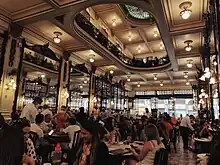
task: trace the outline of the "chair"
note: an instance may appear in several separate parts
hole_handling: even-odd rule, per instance
[[[29,135],[28,138],[30,138],[32,141],[35,147],[36,147],[36,144],[38,137],[37,133],[31,131],[27,134]]]
[[[167,165],[168,163],[168,153],[167,149],[163,149],[165,148],[161,149],[160,150],[156,152],[154,161],[154,165]]]
[[[78,130],[80,131],[76,131],[74,134],[72,146],[72,150],[74,148],[78,148],[80,141],[80,132],[82,131]]]

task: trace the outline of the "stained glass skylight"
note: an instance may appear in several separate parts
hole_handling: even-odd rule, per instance
[[[145,11],[142,9],[138,7],[134,6],[126,5],[122,5],[122,7],[126,10],[127,10],[128,13],[133,17],[137,19],[141,19],[145,20],[143,19],[148,19],[152,18],[152,16],[149,12]]]

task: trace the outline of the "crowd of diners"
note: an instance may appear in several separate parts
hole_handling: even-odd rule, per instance
[[[70,112],[67,107],[62,107],[62,110],[54,115],[48,108],[48,106],[43,106],[43,110],[39,111],[38,107],[42,102],[42,98],[35,98],[33,103],[26,105],[20,114],[13,112],[11,121],[5,121],[2,115],[0,115],[0,165],[35,165],[39,164],[39,158],[41,158],[41,162],[45,163],[50,161],[48,157],[50,153],[54,150],[54,144],[50,144],[46,139],[47,135],[51,130],[55,130],[57,135],[69,135],[70,142],[61,144],[62,150],[68,151],[62,164],[67,165],[113,165],[112,160],[115,158],[110,157],[108,147],[121,141],[128,143],[135,141],[143,142],[143,147],[140,149],[130,147],[129,150],[133,155],[133,157],[125,158],[121,157],[117,163],[124,163],[128,165],[154,165],[156,155],[162,148],[166,151],[167,155],[164,157],[165,161],[160,163],[164,165],[168,164],[168,153],[172,155],[171,151],[178,152],[176,149],[176,144],[179,143],[179,138],[182,136],[184,150],[188,150],[191,143],[188,143],[191,137],[205,138],[213,136],[210,130],[210,122],[207,120],[201,120],[191,115],[181,116],[177,118],[174,114],[171,117],[168,113],[159,114],[157,118],[153,118],[147,108],[145,115],[136,117],[127,117],[117,113],[108,112],[92,113],[90,116],[84,112],[84,108],[80,108],[78,112]],[[216,161],[220,152],[219,143],[216,143],[209,161],[209,165],[219,164]],[[80,132],[79,144],[73,148],[74,135],[76,132]],[[33,139],[33,134],[37,134],[36,139]]]

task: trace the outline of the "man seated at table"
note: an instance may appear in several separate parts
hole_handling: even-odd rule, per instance
[[[52,129],[51,116],[50,114],[46,114],[44,117],[44,121],[42,122],[40,126],[41,126],[41,130],[42,129],[44,133],[50,133],[48,132]]]
[[[69,147],[71,150],[73,142],[74,138],[74,136],[75,132],[80,131],[80,128],[77,124],[76,126],[76,121],[75,117],[70,118],[68,119],[69,125],[69,126],[64,129],[63,130],[61,133],[57,133],[60,134],[68,134],[70,139]]]
[[[41,128],[41,124],[44,120],[44,116],[42,114],[38,114],[36,117],[35,121],[36,123],[31,124],[31,131],[36,133],[37,134],[39,138],[43,138],[44,137],[43,130]]]

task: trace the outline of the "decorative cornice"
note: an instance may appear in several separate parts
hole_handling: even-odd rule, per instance
[[[60,47],[59,47],[55,44],[52,42],[51,41],[51,40],[46,38],[45,35],[44,35],[37,31],[34,31],[30,29],[27,27],[25,27],[23,32],[22,35],[26,40],[27,41],[32,44],[45,44],[49,42],[50,47],[60,58],[62,55],[64,50]]]

